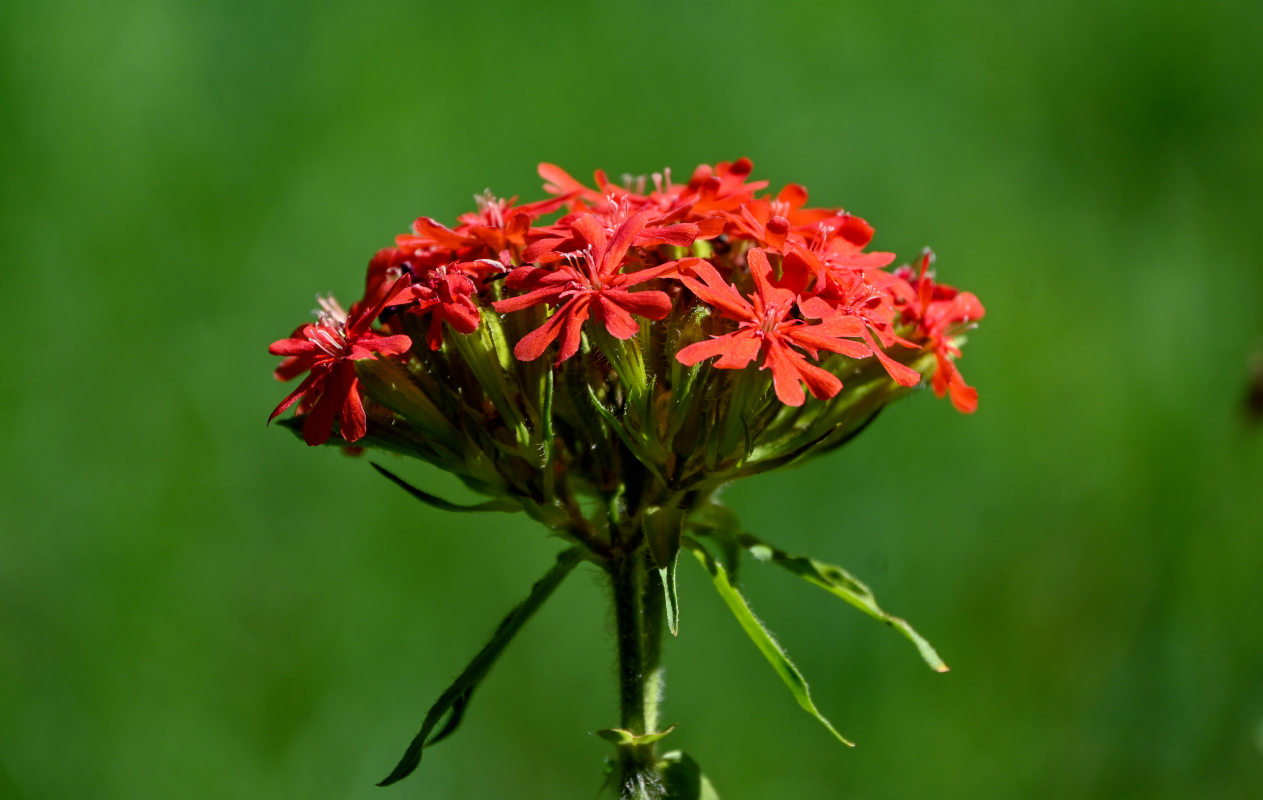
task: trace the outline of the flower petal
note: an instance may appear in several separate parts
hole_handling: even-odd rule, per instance
[[[546,302],[556,302],[564,291],[564,287],[545,287],[520,295],[493,302],[494,309],[500,313],[507,313],[524,309]]]
[[[565,323],[558,358],[555,363],[559,365],[578,351],[581,341],[581,329],[589,314],[590,299],[586,296],[581,296],[573,299],[567,306],[568,312],[565,317]]]
[[[598,221],[596,217],[589,214],[584,214],[579,216],[571,224],[572,229],[578,234],[580,239],[592,248],[594,257],[599,259],[606,250],[608,245],[608,237],[604,226]]]
[[[866,327],[863,332],[863,338],[875,357],[879,360],[892,379],[903,386],[909,387],[917,385],[921,379],[920,374],[911,368],[896,361],[883,352],[879,345],[874,341],[869,331]]]
[[[824,369],[805,360],[801,360],[795,364],[801,378],[813,396],[819,399],[828,399],[837,395],[843,387],[842,381],[836,376]]]
[[[644,228],[636,238],[634,244],[639,247],[650,247],[662,245],[669,245],[681,247],[687,247],[693,244],[698,237],[700,231],[697,225],[692,223],[681,223],[674,225]]]
[[[802,356],[798,356],[781,344],[773,342],[768,348],[764,361],[764,367],[772,370],[774,388],[778,398],[786,405],[797,407],[803,405],[806,398],[799,381],[799,372],[794,363],[795,358],[802,360]]]
[[[834,334],[822,331],[823,325],[815,326],[797,326],[786,333],[784,337],[808,350],[813,351],[823,350],[840,354],[857,359],[867,358],[871,353],[870,348],[861,343],[839,338]]]
[[[748,301],[731,285],[726,282],[710,262],[699,259],[699,263],[692,265],[689,271],[701,278],[703,282],[698,281],[687,275],[682,275],[681,280],[690,291],[705,303],[713,307],[726,315],[739,320],[754,320],[754,310]]]
[[[630,339],[640,332],[639,325],[630,313],[619,304],[603,292],[596,295],[597,304],[594,310],[596,318],[603,323],[607,331],[616,338],[622,340]]]
[[[527,334],[514,346],[514,357],[521,361],[532,361],[540,357],[551,343],[560,335],[565,316],[564,310],[558,309],[540,327]]]
[[[352,346],[349,358],[353,360],[361,360],[373,358],[375,353],[391,356],[405,355],[411,347],[411,338],[406,335],[380,336],[370,333],[359,338]]]
[[[672,305],[669,297],[666,293],[659,291],[642,291],[633,293],[620,289],[607,289],[601,293],[602,297],[619,305],[628,312],[654,320],[660,320],[664,318],[670,313]]]
[[[309,446],[316,446],[328,440],[332,432],[333,419],[338,415],[353,384],[356,380],[353,364],[348,361],[341,361],[331,368],[319,396],[304,422],[303,431],[304,439]]]
[[[617,272],[631,244],[644,228],[649,216],[649,212],[643,211],[624,221],[614,232],[604,252],[600,257],[598,268],[599,273],[603,275],[611,275]]]
[[[677,361],[686,366],[691,366],[709,358],[720,356],[728,362],[719,368],[737,369],[745,367],[758,353],[761,344],[758,339],[742,331],[727,334],[691,344],[678,351],[676,355]]]
[[[545,162],[538,165],[538,174],[545,181],[544,190],[550,194],[559,195],[576,194],[587,200],[601,200],[600,193],[583,185],[558,166]]]
[[[320,382],[327,375],[325,371],[318,372],[314,371],[288,395],[282,401],[272,412],[267,420],[269,424],[276,417],[285,411]]]
[[[358,391],[358,379],[352,374],[348,390],[339,413],[340,434],[345,441],[353,442],[363,438],[366,433],[366,417],[364,407]]]
[[[268,352],[273,355],[288,356],[297,356],[318,353],[319,349],[315,343],[305,338],[289,338],[273,342],[268,348]]]

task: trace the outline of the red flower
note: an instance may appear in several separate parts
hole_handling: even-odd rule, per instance
[[[478,288],[471,276],[478,277],[480,273],[503,272],[504,268],[498,261],[480,260],[473,262],[460,262],[442,266],[425,272],[400,295],[400,299],[416,300],[418,304],[408,311],[419,315],[430,314],[430,327],[426,339],[432,351],[442,347],[442,328],[444,321],[461,334],[470,334],[476,330],[481,319],[478,307],[473,300]]]
[[[620,273],[627,251],[645,227],[649,214],[642,211],[624,222],[610,236],[594,216],[583,214],[571,222],[572,229],[586,245],[582,250],[568,253],[555,270],[539,267],[521,267],[512,271],[505,282],[509,289],[527,289],[524,294],[498,301],[493,305],[498,312],[507,313],[546,303],[557,305],[557,309],[541,327],[523,337],[515,346],[514,353],[519,360],[530,361],[540,357],[549,345],[560,336],[561,347],[556,364],[560,364],[578,351],[582,326],[591,313],[616,339],[629,339],[640,331],[633,315],[661,321],[671,310],[671,301],[665,292],[651,290],[632,293],[627,289],[678,268],[680,262],[671,262],[632,273]]]
[[[930,385],[939,398],[948,393],[955,408],[962,413],[973,413],[977,407],[977,390],[967,385],[954,362],[962,354],[955,342],[955,335],[971,326],[985,315],[985,309],[975,295],[969,292],[961,292],[953,287],[935,283],[932,276],[926,272],[933,259],[933,253],[927,249],[923,255],[919,267],[919,273],[914,280],[911,267],[904,266],[895,271],[895,277],[910,281],[914,289],[914,297],[904,308],[905,319],[918,321],[918,332],[926,338],[925,346],[934,351],[938,365]]]
[[[348,442],[357,441],[366,434],[366,419],[353,361],[375,358],[375,353],[386,355],[404,355],[412,344],[407,335],[382,336],[373,332],[370,326],[384,307],[390,304],[408,286],[407,276],[401,278],[374,304],[349,318],[332,298],[321,299],[322,310],[317,322],[300,326],[289,338],[277,341],[268,347],[270,353],[287,357],[274,372],[278,380],[289,380],[309,370],[308,377],[276,407],[269,417],[269,422],[302,398],[307,415],[303,428],[304,441],[313,446],[324,443],[331,435],[334,418],[338,418],[341,436]]]
[[[803,208],[807,200],[807,189],[797,184],[788,184],[773,200],[755,199],[742,205],[739,213],[726,213],[727,217],[740,235],[753,239],[778,252],[784,252],[787,237],[791,231],[802,231],[836,218],[841,213],[826,209],[811,209]]]
[[[837,276],[828,285],[825,293],[804,300],[800,306],[806,317],[821,319],[825,328],[856,332],[841,335],[856,335],[860,337],[894,380],[904,386],[915,386],[921,379],[920,373],[893,359],[883,351],[882,347],[897,344],[916,349],[917,345],[895,335],[892,324],[896,312],[889,295],[867,281],[865,272],[854,271]]]
[[[692,293],[727,317],[739,322],[738,330],[681,348],[676,357],[680,363],[690,366],[708,358],[720,356],[713,366],[726,369],[742,369],[761,354],[763,370],[771,368],[776,395],[785,405],[798,406],[803,404],[805,397],[800,381],[819,399],[834,397],[842,387],[842,382],[828,371],[809,363],[794,347],[800,348],[816,358],[821,349],[857,358],[867,357],[871,351],[864,345],[841,337],[860,336],[864,325],[856,319],[852,331],[841,325],[809,325],[800,319],[789,317],[798,299],[793,291],[772,285],[770,265],[763,250],[756,248],[747,252],[747,259],[755,285],[755,293],[749,301],[722,278],[709,262],[701,261],[690,268],[700,281],[686,274],[680,278]]]

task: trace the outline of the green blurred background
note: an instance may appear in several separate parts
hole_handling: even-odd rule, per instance
[[[876,224],[876,246],[910,257],[932,244],[943,279],[977,292],[989,310],[961,365],[982,401],[972,418],[925,393],[899,405],[849,448],[796,469],[751,480],[727,493],[749,528],[785,547],[848,565],[937,645],[954,670],[937,676],[893,633],[788,576],[748,567],[746,593],[813,682],[819,705],[860,747],[847,752],[799,710],[690,564],[682,569],[683,634],[669,643],[666,718],[726,798],[1244,798],[1263,788],[1263,434],[1243,413],[1251,359],[1263,352],[1263,6],[1250,2],[840,4],[815,2],[360,4],[131,0],[0,5],[0,289],[10,344],[0,395],[0,798],[592,798],[608,746],[590,733],[615,723],[612,643],[602,581],[587,571],[572,578],[512,647],[482,688],[461,731],[399,787],[376,789],[432,701],[559,549],[522,517],[454,517],[420,507],[367,467],[262,424],[286,389],[271,379],[266,345],[306,318],[316,291],[355,297],[367,257],[421,213],[451,222],[481,189],[538,197],[537,161],[631,174],[749,155],[760,178],[807,183],[818,203],[844,206]],[[408,475],[459,500],[452,480],[421,468]]]

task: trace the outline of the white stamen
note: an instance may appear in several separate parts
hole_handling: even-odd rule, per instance
[[[507,201],[495,196],[488,187],[483,193],[474,196],[479,212],[485,216],[489,224],[494,227],[503,227],[503,212]]]
[[[336,328],[344,326],[348,315],[337,302],[331,294],[323,296],[317,295],[316,300],[320,307],[311,312],[317,316],[318,324]]]

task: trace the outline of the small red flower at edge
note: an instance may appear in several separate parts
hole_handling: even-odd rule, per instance
[[[304,441],[312,446],[324,443],[331,436],[334,417],[338,419],[341,436],[349,443],[360,439],[366,434],[366,416],[360,395],[354,361],[375,358],[375,353],[392,356],[407,354],[412,340],[406,335],[382,336],[372,331],[370,326],[382,309],[391,304],[408,285],[409,279],[404,275],[376,303],[349,317],[332,298],[321,299],[322,310],[317,322],[301,325],[289,338],[276,341],[268,347],[271,354],[287,356],[274,373],[277,380],[289,380],[310,370],[306,379],[278,405],[269,417],[269,422],[300,399],[308,410],[303,427]]]

